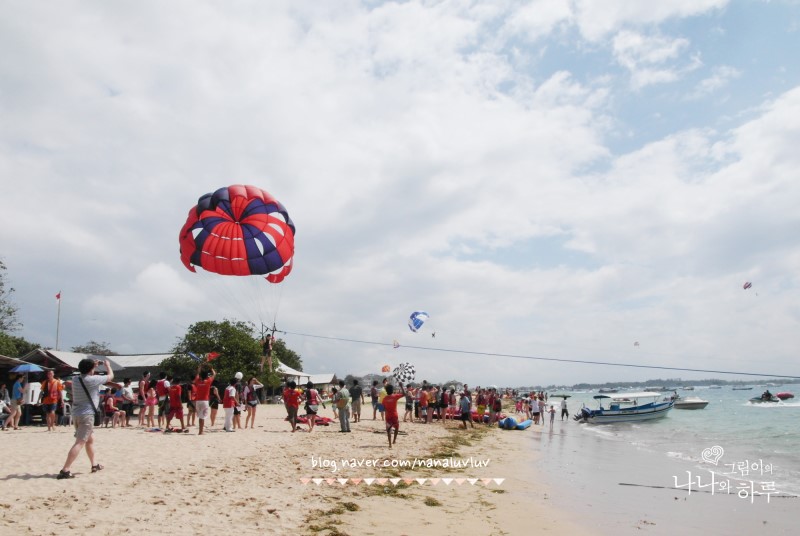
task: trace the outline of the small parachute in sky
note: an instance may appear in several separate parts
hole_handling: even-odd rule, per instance
[[[752,283],[748,281],[743,284],[743,289],[746,290],[751,288],[752,287]]]
[[[408,321],[408,325],[409,329],[413,332],[417,332],[429,318],[429,313],[422,311],[414,311],[410,316]]]
[[[636,340],[633,344],[634,347],[639,347],[640,345],[641,344],[637,341]]]
[[[391,371],[391,367],[388,365],[384,365],[381,370],[382,373],[387,373]]]
[[[398,381],[402,383],[409,383],[415,379],[415,368],[413,364],[407,363],[401,363],[394,369],[393,373],[393,377]]]

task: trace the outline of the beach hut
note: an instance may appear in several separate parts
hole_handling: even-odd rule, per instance
[[[314,388],[321,392],[329,392],[331,387],[338,386],[338,379],[334,373],[326,373],[322,374],[314,374],[310,375],[309,380],[314,384]]]

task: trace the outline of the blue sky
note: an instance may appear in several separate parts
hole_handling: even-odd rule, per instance
[[[800,75],[797,62],[800,4],[790,1],[673,0],[655,4],[630,0],[541,0],[533,2],[349,2],[322,6],[318,2],[218,3],[6,4],[0,29],[0,71],[0,168],[6,204],[0,216],[2,254],[24,326],[19,334],[48,346],[55,345],[55,292],[62,291],[61,349],[100,339],[120,353],[163,352],[195,321],[227,318],[272,322],[286,332],[479,352],[795,375],[800,335],[800,180]],[[296,268],[280,289],[241,285],[187,272],[178,258],[177,233],[198,196],[229,184],[255,184],[281,199],[297,226]],[[408,360],[426,379],[502,384],[546,384],[707,375],[390,348],[286,334],[310,371],[364,374]],[[407,332],[406,317],[416,309],[428,310],[436,337]]]

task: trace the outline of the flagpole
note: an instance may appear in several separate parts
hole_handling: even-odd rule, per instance
[[[58,306],[57,319],[56,339],[55,342],[55,350],[59,350],[59,341],[60,319],[60,311],[61,295],[61,291],[58,292],[57,299]]]

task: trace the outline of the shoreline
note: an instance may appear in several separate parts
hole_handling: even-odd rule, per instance
[[[72,428],[63,426],[52,432],[38,426],[2,434],[6,454],[0,460],[0,477],[7,482],[0,504],[0,531],[39,534],[114,534],[142,530],[179,535],[232,528],[243,534],[391,535],[470,530],[471,534],[528,534],[533,528],[551,534],[618,534],[735,533],[766,528],[776,535],[793,532],[797,499],[748,500],[672,488],[672,476],[696,468],[688,461],[660,456],[624,441],[609,440],[570,421],[515,432],[480,426],[464,431],[453,425],[402,423],[396,447],[389,450],[382,420],[352,423],[353,434],[338,433],[338,423],[292,434],[282,405],[260,405],[256,429],[222,434],[220,422],[205,435],[149,433],[137,428],[96,431],[97,460],[105,469],[92,475],[83,453],[74,465],[75,479],[57,481],[55,477],[73,440]],[[322,460],[348,460],[347,467],[323,467]],[[411,467],[399,465],[428,460]]]
[[[705,533],[734,534],[767,529],[773,534],[788,534],[796,531],[796,510],[800,504],[800,498],[781,495],[766,496],[750,495],[741,498],[740,489],[732,479],[728,492],[721,492],[719,477],[711,494],[709,465],[703,467],[694,462],[672,457],[623,441],[611,439],[574,422],[566,423],[552,434],[544,430],[537,436],[535,431],[530,440],[548,463],[541,466],[539,472],[546,484],[554,493],[553,502],[559,509],[571,511],[576,522],[593,528],[603,534],[649,533],[654,534]],[[691,494],[686,484],[693,482]],[[704,487],[697,487],[698,480]]]

